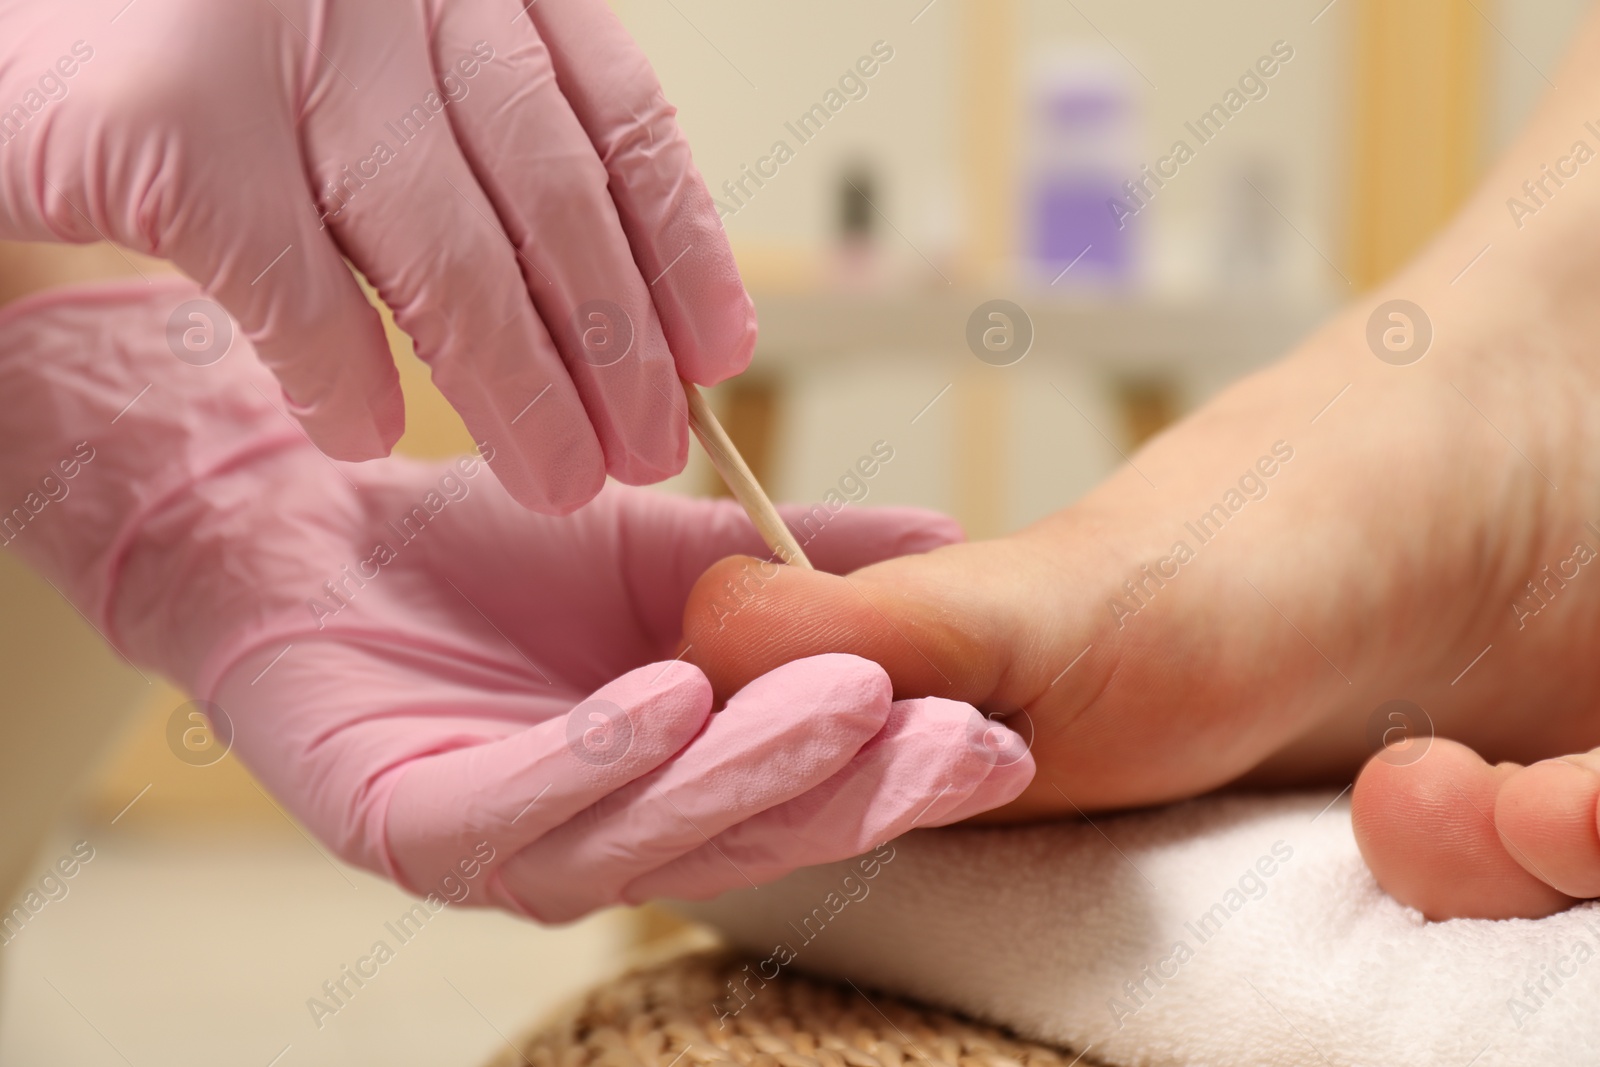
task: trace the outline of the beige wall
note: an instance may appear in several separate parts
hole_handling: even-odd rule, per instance
[[[912,243],[936,260],[940,249],[970,244],[969,224],[983,221],[987,201],[970,204],[963,108],[971,89],[961,77],[968,45],[983,44],[971,27],[988,25],[991,0],[938,0],[912,24],[926,0],[871,5],[828,0],[773,14],[775,9],[719,0],[692,0],[674,5],[617,0],[619,14],[648,50],[693,142],[697,162],[713,188],[765,151],[784,123],[816,100],[849,63],[879,38],[893,43],[897,56],[873,81],[869,96],[849,106],[726,226],[737,247],[811,249],[830,228],[832,179],[849,159],[866,153],[880,162],[883,178],[882,210]],[[1194,284],[1216,225],[1214,206],[1243,167],[1264,159],[1281,171],[1282,206],[1319,245],[1337,243],[1342,227],[1349,38],[1352,3],[1341,2],[1312,27],[1307,11],[1266,0],[1224,0],[1199,6],[1168,0],[1131,6],[1087,0],[1076,5],[1015,0],[1017,15],[1010,35],[1019,81],[1031,50],[1059,43],[1108,50],[1096,26],[1157,84],[1155,90],[1130,73],[1147,105],[1140,158],[1151,159],[1167,148],[1202,102],[1216,99],[1254,59],[1282,37],[1295,45],[1296,57],[1258,103],[1166,191],[1155,219],[1162,275],[1174,275],[1173,284]],[[1288,250],[1305,285],[1326,284],[1310,251]],[[903,267],[923,282],[916,254],[901,246],[893,251]]]

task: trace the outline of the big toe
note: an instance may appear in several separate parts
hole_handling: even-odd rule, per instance
[[[1522,769],[1512,765],[1491,766],[1465,745],[1436,738],[1420,757],[1408,761],[1387,750],[1371,758],[1358,777],[1352,797],[1352,817],[1359,847],[1380,886],[1396,899],[1421,911],[1430,921],[1457,918],[1531,918],[1554,914],[1574,902],[1520,864],[1497,830],[1495,820],[1497,798],[1502,786]]]
[[[974,700],[990,682],[989,658],[962,627],[948,622],[953,614],[910,583],[896,580],[901,560],[891,560],[847,577],[789,567],[768,568],[771,575],[753,583],[742,576],[750,573],[752,561],[735,556],[710,567],[691,591],[684,611],[684,637],[688,644],[686,658],[704,671],[721,698],[790,660],[837,652],[849,653],[880,663],[891,677],[897,699],[929,696]]]

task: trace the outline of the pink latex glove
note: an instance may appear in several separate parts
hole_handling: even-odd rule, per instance
[[[745,369],[755,342],[754,316],[712,202],[650,66],[603,0],[251,0],[0,0],[0,239],[81,242],[106,239],[172,261],[228,310],[281,384],[288,406],[327,455],[352,461],[385,455],[404,430],[403,399],[380,322],[343,260],[349,259],[379,290],[516,500],[543,513],[566,513],[597,495],[607,473],[628,484],[648,484],[683,469],[688,443],[677,378],[710,385]],[[212,304],[184,309],[170,326],[203,362],[226,348],[227,318]]]
[[[0,312],[0,392],[9,404],[0,432],[0,508],[0,536],[49,578],[134,662],[156,667],[231,719],[236,753],[337,854],[420,893],[468,883],[471,899],[556,922],[613,902],[663,895],[702,897],[864,851],[913,827],[945,824],[1014,799],[1034,769],[1020,738],[961,704],[933,699],[891,703],[890,681],[875,663],[837,654],[791,663],[755,681],[713,715],[711,686],[697,668],[673,660],[687,590],[712,561],[762,547],[736,506],[614,486],[569,518],[538,516],[518,507],[474,460],[428,465],[397,459],[349,466],[325,458],[267,398],[271,381],[245,351],[203,368],[173,358],[163,331],[171,310],[196,293],[178,281],[43,294]],[[845,509],[806,546],[817,564],[842,570],[958,537],[951,522],[922,511]]]

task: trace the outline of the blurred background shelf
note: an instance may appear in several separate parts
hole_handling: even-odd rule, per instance
[[[1219,370],[1235,376],[1280,356],[1336,306],[1332,300],[1161,299],[1029,296],[1025,292],[1013,298],[1033,322],[1033,346],[1026,358],[1056,362],[1077,360],[1111,368],[1188,370],[1208,375]],[[995,294],[955,288],[914,294],[754,294],[761,329],[755,372],[806,372],[820,361],[864,358],[973,359],[964,338],[970,314]]]

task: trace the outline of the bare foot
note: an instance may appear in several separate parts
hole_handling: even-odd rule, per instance
[[[1365,315],[1347,316],[1289,360],[1244,382],[1153,443],[1079,504],[1010,537],[882,563],[845,578],[784,570],[741,599],[742,561],[726,561],[701,580],[684,619],[692,657],[728,692],[783,660],[826,651],[850,651],[884,663],[900,692],[966,699],[1032,733],[1041,775],[1008,814],[1025,816],[1154,804],[1242,781],[1266,785],[1349,782],[1373,750],[1368,722],[1384,702],[1403,697],[1425,709],[1435,729],[1495,758],[1526,761],[1600,745],[1600,671],[1591,651],[1600,635],[1600,578],[1581,570],[1533,616],[1517,615],[1529,582],[1572,556],[1575,543],[1600,544],[1586,517],[1600,513],[1600,442],[1584,424],[1580,395],[1600,396],[1600,379],[1574,363],[1534,377],[1514,348],[1521,325],[1507,322],[1503,333],[1440,337],[1424,362],[1400,369],[1377,361],[1356,332]]]
[[[1033,734],[1039,777],[1003,816],[1030,817],[1164,802],[1227,785],[1348,784],[1384,734],[1383,705],[1397,697],[1416,703],[1444,742],[1416,765],[1372,764],[1362,781],[1356,831],[1386,887],[1431,915],[1541,915],[1600,889],[1589,863],[1554,859],[1576,838],[1586,765],[1492,769],[1475,756],[1528,763],[1600,746],[1600,350],[1600,255],[1572,234],[1600,235],[1600,181],[1571,182],[1520,232],[1507,221],[1505,198],[1583,132],[1585,92],[1569,90],[1553,98],[1453,227],[1388,287],[1359,301],[1283,362],[1242,382],[1154,441],[1083,501],[1011,537],[873,565],[846,578],[787,570],[750,586],[746,561],[725,561],[701,579],[684,617],[691,656],[725,693],[792,657],[850,651],[884,663],[902,696],[937,695],[970,701]],[[1431,344],[1397,352],[1384,346],[1388,300],[1412,301],[1411,326],[1431,325]],[[1600,92],[1600,17],[1578,43],[1569,76]]]

